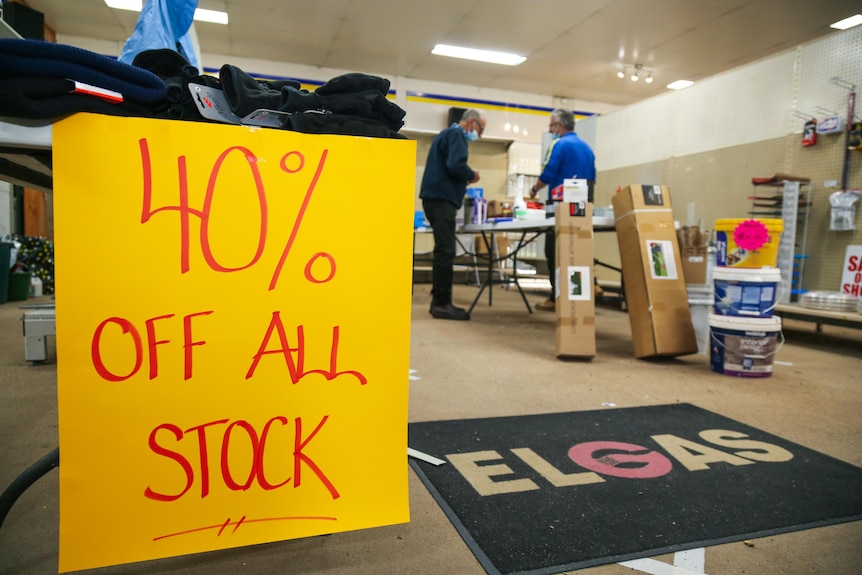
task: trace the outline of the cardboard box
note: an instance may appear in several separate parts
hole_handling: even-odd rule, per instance
[[[489,200],[487,207],[487,218],[498,217],[513,217],[513,202],[497,200]]]
[[[707,265],[708,247],[705,245],[701,246],[681,246],[682,262],[683,275],[687,284],[707,284]]]
[[[697,342],[688,301],[685,279],[673,215],[669,189],[665,186],[641,185],[629,185],[613,196],[613,203],[626,300],[632,331],[635,358],[697,354]]]
[[[494,256],[499,258],[499,254],[508,255],[509,240],[504,234],[498,233],[493,234],[493,239],[496,244],[496,249],[494,249]],[[489,252],[481,234],[474,234],[473,239],[474,253],[477,255],[485,255]],[[492,241],[490,233],[488,236],[488,242]]]
[[[557,205],[555,221],[556,247],[556,264],[555,275],[556,297],[556,357],[561,358],[573,358],[592,359],[596,354],[594,280],[593,276],[594,260],[592,205],[586,202],[576,203],[563,203]]]

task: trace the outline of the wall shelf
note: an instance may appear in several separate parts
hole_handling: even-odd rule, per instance
[[[797,300],[805,291],[803,284],[805,262],[808,258],[806,251],[810,203],[811,203],[811,182],[792,180],[773,181],[754,183],[754,195],[750,196],[752,203],[752,209],[749,214],[756,217],[782,219],[783,227],[779,249],[778,264],[782,279],[782,289],[779,295],[781,304]]]

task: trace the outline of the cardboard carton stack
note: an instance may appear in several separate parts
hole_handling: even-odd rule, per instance
[[[682,226],[677,232],[682,258],[682,269],[687,284],[695,284],[700,285],[708,283],[707,274],[709,232],[702,232],[698,226]]]
[[[687,295],[686,281],[681,268],[681,255],[675,229],[669,189],[665,186],[635,184],[626,187],[615,194],[612,201],[614,209],[626,299],[632,331],[635,357],[640,358],[694,354],[699,352]]]
[[[681,226],[677,231],[677,235],[682,257],[682,269],[686,284],[688,295],[688,299],[697,340],[699,354],[706,354],[709,348],[710,330],[708,323],[708,316],[712,309],[714,298],[711,273],[714,259],[709,257],[709,246],[710,232],[701,230],[699,226]]]
[[[561,358],[571,358],[590,359],[596,356],[595,309],[593,283],[594,248],[593,243],[592,204],[583,201],[575,203],[565,202],[558,204],[555,217],[556,253],[555,285],[556,289],[556,357]]]

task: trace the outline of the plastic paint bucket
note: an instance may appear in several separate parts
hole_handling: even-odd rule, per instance
[[[713,301],[710,299],[693,299],[689,297],[689,302],[692,318],[692,322],[696,337],[698,353],[700,355],[706,355],[709,345],[710,336],[709,338],[710,328],[708,322],[708,317],[712,308]]]
[[[722,266],[746,268],[777,267],[781,233],[783,229],[783,221],[779,219],[718,219],[715,226],[716,234],[717,259],[715,264]]]
[[[710,314],[708,320],[710,327],[710,364],[712,371],[723,374],[741,377],[760,378],[772,376],[774,356],[783,344],[783,336],[781,332],[781,319],[777,316],[766,318],[740,318]]]
[[[778,295],[778,287],[781,282],[781,274],[778,268],[762,268],[756,269],[746,268],[718,267],[713,271],[714,293],[714,306],[716,314],[727,316],[760,317],[770,317],[777,303]]]
[[[691,310],[692,322],[695,332],[697,343],[698,355],[708,355],[710,335],[710,330],[708,322],[708,316],[712,312],[714,304],[713,288],[711,284],[686,284],[689,305]]]

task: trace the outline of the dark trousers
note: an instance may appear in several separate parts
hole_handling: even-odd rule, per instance
[[[434,305],[446,305],[452,303],[452,290],[454,273],[453,268],[456,251],[456,216],[457,208],[449,202],[438,200],[423,200],[422,204],[426,217],[430,223],[433,231],[434,243],[432,271],[432,301]]]
[[[555,229],[551,229],[545,232],[545,244],[544,251],[549,271],[550,289],[549,299],[555,300],[556,296],[555,291],[556,250],[555,243]],[[548,213],[547,217],[552,217],[552,215]]]

